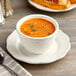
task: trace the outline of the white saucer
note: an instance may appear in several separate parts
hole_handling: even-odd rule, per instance
[[[36,8],[44,11],[53,12],[64,12],[69,11],[75,8],[76,8],[76,4],[72,4],[70,8],[63,10],[56,10],[45,7],[40,5],[36,3],[31,0],[28,0],[29,3]]]
[[[7,48],[9,53],[15,58],[21,61],[26,62],[32,64],[44,64],[51,63],[58,60],[63,58],[68,52],[69,51],[71,46],[69,37],[63,32],[60,30],[59,31],[59,32],[55,40],[53,45],[54,45],[52,48],[53,51],[55,51],[52,55],[50,51],[49,52],[45,52],[44,54],[37,55],[28,53],[25,49],[26,53],[26,55],[25,55],[20,51],[23,50],[24,50],[22,46],[20,45],[20,41],[17,33],[16,30],[8,37],[7,42]]]

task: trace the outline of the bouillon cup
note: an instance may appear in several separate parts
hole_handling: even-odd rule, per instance
[[[26,54],[26,50],[31,53],[36,54],[41,54],[47,51],[51,51],[52,54],[53,52],[53,50],[50,50],[51,47],[54,41],[54,39],[55,39],[59,29],[59,26],[56,20],[51,17],[45,15],[39,14],[32,14],[34,15],[29,15],[22,18],[18,21],[16,28],[17,31],[19,36],[21,45],[23,46],[25,50],[21,50],[21,53],[22,51],[25,55]],[[20,30],[20,27],[23,22],[29,19],[33,19],[31,18],[41,18],[47,20],[48,20],[48,21],[53,23],[55,27],[55,32],[48,36],[42,37],[37,38],[28,36],[23,34]]]

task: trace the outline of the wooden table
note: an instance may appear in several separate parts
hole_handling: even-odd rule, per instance
[[[60,26],[61,31],[62,30],[67,34],[68,34],[71,40],[71,44],[72,46],[68,54],[62,59],[53,63],[44,65],[32,65],[18,61],[20,64],[30,72],[32,72],[30,73],[34,76],[76,76],[76,9],[73,10],[68,12],[62,13],[51,13],[43,11],[38,10],[35,8],[31,6],[27,3],[27,1],[24,2],[24,0],[22,0],[23,5],[19,3],[21,3],[21,1],[16,0],[16,3],[15,0],[12,0],[12,2],[16,5],[13,5],[15,11],[13,16],[10,17],[6,19],[6,24],[5,24],[1,26],[0,27],[0,46],[7,51],[6,48],[6,40],[9,35],[10,33],[11,35],[11,32],[15,30],[15,27],[18,20],[22,17],[30,14],[34,14],[35,13],[48,15],[56,19],[58,22]],[[18,1],[18,4],[17,3],[17,2]]]

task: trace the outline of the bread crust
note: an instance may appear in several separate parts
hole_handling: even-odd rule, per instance
[[[68,0],[67,1],[65,5],[63,3],[62,5],[58,2],[61,0],[56,1],[59,3],[53,2],[50,0],[49,1],[45,0],[31,0],[41,5],[52,9],[59,10],[63,10],[70,7],[70,1]]]

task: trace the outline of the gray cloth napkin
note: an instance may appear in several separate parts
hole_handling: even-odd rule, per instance
[[[8,66],[9,67],[20,76],[32,76],[30,73],[19,64],[12,58],[10,58],[12,57],[8,55],[4,50],[0,48],[0,51],[4,53],[5,55],[5,57],[4,64]],[[1,64],[0,66],[0,76],[12,76]]]

